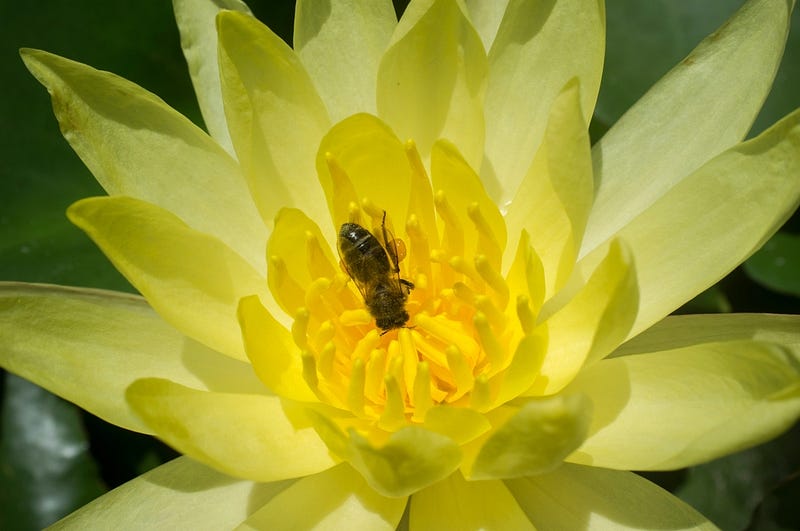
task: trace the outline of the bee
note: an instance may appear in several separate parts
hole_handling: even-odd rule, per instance
[[[409,319],[405,306],[409,294],[414,287],[413,283],[400,277],[398,244],[396,240],[390,239],[386,224],[386,214],[384,210],[381,228],[381,240],[366,229],[355,223],[344,223],[339,231],[338,246],[342,266],[358,288],[369,312],[375,320],[378,327],[383,331],[382,335],[393,329],[404,327]]]

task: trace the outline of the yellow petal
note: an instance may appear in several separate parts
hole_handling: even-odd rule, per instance
[[[472,168],[479,168],[483,154],[484,126],[482,100],[487,69],[486,55],[479,36],[459,4],[449,0],[428,0],[410,3],[397,27],[378,70],[377,103],[379,116],[389,124],[401,139],[413,139],[419,147],[423,159],[427,159],[433,144],[438,138],[445,138],[456,144]]]
[[[232,478],[185,457],[180,457],[130,481],[93,501],[55,524],[51,529],[72,529],[76,530],[97,529],[231,529],[291,484],[293,480],[264,484]]]
[[[776,343],[790,350],[800,359],[800,315],[739,314],[714,314],[712,315],[675,315],[666,318],[625,343],[613,353],[613,357],[644,353],[683,347],[704,343],[718,341],[751,340]]]
[[[491,48],[501,21],[509,3],[509,0],[496,0],[489,2],[482,0],[464,0],[466,6],[472,23],[479,35],[487,53]]]
[[[139,379],[127,388],[126,397],[131,406],[157,436],[186,455],[233,476],[260,481],[273,481],[313,474],[332,467],[336,462],[308,422],[303,409],[297,405],[274,396],[210,392],[192,389],[160,378]]]
[[[346,119],[332,127],[322,140],[316,158],[316,165],[320,182],[327,198],[327,203],[337,229],[347,218],[348,206],[346,201],[355,201],[358,205],[365,199],[378,208],[388,211],[390,217],[402,228],[406,218],[410,191],[411,167],[403,145],[388,126],[376,117],[368,114],[357,114]],[[344,198],[339,188],[341,184],[330,171],[329,158],[344,172],[352,188],[353,196]]]
[[[262,252],[264,227],[253,204],[247,185],[236,162],[214,140],[156,96],[120,77],[42,51],[22,50],[22,56],[29,69],[52,95],[54,109],[65,137],[105,190],[112,195],[127,195],[152,203],[172,212],[194,229],[217,237],[261,272],[265,271],[265,259]]]
[[[580,104],[578,80],[572,79],[553,102],[543,140],[508,210],[506,221],[510,233],[514,234],[525,228],[530,235],[532,244],[543,263],[546,286],[545,301],[565,284],[571,273],[577,257],[593,198],[593,183],[588,130]],[[507,251],[506,260],[512,256]]]
[[[509,491],[501,481],[490,481],[468,482],[458,473],[413,495],[410,504],[409,529],[420,530],[450,529],[498,531],[511,530],[533,530],[534,528]]]
[[[376,446],[353,429],[347,434],[343,433],[330,418],[318,413],[310,413],[310,417],[320,436],[336,455],[344,459],[364,477],[371,487],[383,495],[393,497],[407,496],[450,475],[459,466],[461,459],[461,452],[457,444],[446,436],[415,426],[407,426],[391,434],[382,445]]]
[[[396,529],[406,505],[406,498],[387,498],[374,491],[358,473],[345,463],[315,475],[303,478],[273,498],[263,507],[252,515],[238,530],[301,529],[339,529],[373,531],[392,531]]]
[[[130,198],[118,196],[86,199],[73,204],[68,211],[69,219],[86,232],[111,260],[119,271],[139,290],[162,317],[185,334],[216,350],[235,358],[246,360],[236,315],[236,308],[241,297],[256,293],[267,296],[264,278],[217,239],[189,228],[172,214],[153,205]]]
[[[488,196],[479,177],[462,156],[457,147],[446,141],[437,141],[432,148],[431,161],[431,175],[434,195],[439,197],[443,193],[464,233],[466,257],[471,257],[486,251],[478,246],[481,234],[470,214],[470,209],[476,206],[489,231],[488,236],[492,239],[500,252],[504,252],[507,236],[506,225],[500,212],[495,204]],[[499,265],[501,256],[495,251],[490,259]]]
[[[651,530],[655,529],[712,531],[718,529],[692,508],[673,495],[634,473],[565,464],[556,471],[542,475],[505,481],[506,485],[537,529],[580,529]]]
[[[328,2],[323,9],[319,3],[312,0],[299,0],[296,5],[293,38],[294,48],[305,66],[326,105],[332,121],[337,122],[347,116],[361,112],[376,113],[375,92],[378,65],[391,36],[397,21],[393,5],[389,0],[351,0]]]
[[[15,283],[0,283],[0,332],[4,346],[0,351],[0,366],[38,384],[113,424],[139,432],[151,431],[131,410],[124,397],[124,389],[137,378],[159,375],[192,387],[222,391],[256,392],[264,387],[254,378],[249,365],[221,355],[185,337],[157,316],[141,297],[107,291]]]
[[[641,300],[640,312],[631,331],[630,337],[648,327],[723,277],[764,243],[788,219],[800,201],[800,112],[795,111],[762,134],[714,158],[668,191],[617,234],[629,244],[635,259]],[[586,260],[592,262],[591,254]]]
[[[491,429],[491,423],[480,413],[471,409],[446,405],[436,405],[429,409],[426,413],[422,427],[426,429],[446,436],[459,444],[465,444]]]
[[[559,396],[529,399],[517,412],[488,438],[479,451],[470,471],[470,479],[497,479],[539,474],[552,470],[559,466],[565,457],[573,452],[585,439],[590,420],[590,403],[581,395]]]
[[[219,68],[217,57],[217,33],[215,19],[218,12],[223,9],[239,11],[250,15],[250,11],[245,3],[240,0],[173,0],[173,7],[177,24],[180,31],[183,54],[186,59],[194,88],[203,118],[210,135],[232,155],[234,152],[224,112],[220,83]]]
[[[588,394],[594,405],[594,416],[589,437],[582,447],[568,459],[573,462],[603,467],[631,470],[660,470],[686,467],[752,446],[775,436],[790,426],[800,416],[800,372],[789,354],[770,344],[747,341],[702,344],[673,350],[628,356],[605,360],[582,372],[567,390]]]
[[[271,391],[280,396],[300,401],[318,401],[303,378],[303,367],[300,349],[293,342],[290,332],[276,321],[263,306],[255,295],[241,299],[238,312],[246,351],[257,375]]]
[[[225,109],[232,141],[262,217],[270,224],[279,209],[288,206],[301,206],[319,225],[328,219],[314,169],[314,158],[319,141],[329,126],[327,112],[302,64],[290,47],[269,29],[251,16],[231,11],[222,11],[217,18],[219,37],[219,60]]]
[[[619,345],[627,335],[637,313],[638,293],[635,277],[636,272],[627,248],[619,241],[615,241],[602,263],[594,272],[586,284],[570,302],[543,322],[533,333],[544,337],[548,345],[540,376],[528,394],[551,394],[558,391],[571,381],[584,364],[603,358]]]
[[[484,106],[486,119],[486,159],[481,172],[490,194],[501,206],[510,201],[527,170],[544,134],[550,106],[569,79],[578,77],[581,89],[580,100],[586,124],[591,116],[599,88],[603,62],[605,38],[605,16],[603,2],[596,0],[575,0],[548,2],[517,0],[509,3],[489,54],[489,79]]]
[[[741,140],[749,129],[770,89],[783,52],[790,18],[791,3],[781,0],[750,0],[716,32],[708,37],[685,59],[664,77],[621,118],[593,148],[596,178],[599,184],[582,254],[586,254],[622,228],[688,175],[713,157]]]

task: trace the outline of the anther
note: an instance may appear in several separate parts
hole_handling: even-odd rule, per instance
[[[365,365],[364,360],[360,358],[356,358],[353,362],[348,387],[348,391],[347,404],[350,411],[359,417],[364,414],[364,400],[365,378]]]
[[[380,400],[381,394],[383,389],[386,359],[386,355],[384,350],[380,349],[374,349],[371,353],[366,365],[365,378],[365,387],[364,392],[367,398],[376,403]]]
[[[469,278],[475,283],[479,285],[483,283],[481,277],[463,256],[452,256],[448,262],[451,268]]]
[[[333,341],[328,341],[321,350],[319,356],[318,369],[320,374],[326,379],[330,379],[333,374],[333,370],[336,352],[336,347]]]
[[[431,377],[428,362],[422,361],[416,364],[416,371],[413,389],[414,389],[414,396],[413,401],[414,407],[413,420],[419,422],[423,421],[427,412],[433,405],[433,401],[431,395]]]
[[[509,297],[509,290],[504,278],[500,274],[491,264],[486,255],[477,255],[474,260],[476,270],[493,291],[499,295],[502,307],[505,307]]]
[[[306,383],[312,391],[316,392],[318,389],[318,381],[316,363],[313,353],[307,350],[303,350],[301,353],[302,364],[303,368],[303,377]]]
[[[318,316],[323,315],[327,313],[323,299],[324,293],[330,288],[331,282],[329,279],[323,277],[313,280],[307,290],[304,299],[305,305],[312,313]]]
[[[475,226],[478,234],[478,252],[486,254],[495,266],[499,267],[502,256],[502,251],[496,236],[489,225],[482,213],[477,202],[474,202],[467,206],[467,212],[468,216]]]
[[[453,326],[453,322],[439,316],[433,317],[423,314],[418,314],[417,319],[417,327],[434,336],[446,344],[451,344],[456,346],[468,360],[470,364],[475,364],[480,347],[470,338],[460,326]],[[440,358],[440,362],[445,361]]]
[[[444,223],[444,233],[443,244],[450,255],[462,255],[464,252],[464,237],[463,230],[452,207],[447,200],[444,190],[438,190],[434,196],[434,202],[436,209]]]
[[[370,324],[372,318],[368,311],[362,308],[351,310],[345,310],[340,315],[340,323],[344,326],[348,327],[351,326],[366,325]]]
[[[291,331],[294,343],[301,349],[307,349],[307,331],[310,314],[307,308],[301,307],[295,313],[295,317],[291,327]]]
[[[470,406],[475,409],[482,412],[488,409],[491,404],[490,388],[489,387],[488,378],[486,374],[480,374],[475,380],[473,389],[470,395]]]
[[[358,341],[354,350],[353,350],[351,359],[357,359],[366,360],[371,352],[378,344],[380,340],[380,336],[376,329],[372,329],[360,339]]]
[[[477,312],[473,318],[474,325],[477,332],[487,359],[491,366],[491,372],[495,373],[502,368],[502,364],[504,360],[504,356],[503,351],[490,327],[486,315],[481,312]]]
[[[472,389],[474,380],[471,368],[458,348],[454,345],[450,345],[445,350],[446,355],[449,367],[453,374],[456,384],[456,390],[453,396],[449,397],[448,401],[453,401],[457,400]]]
[[[394,431],[405,423],[404,409],[404,405],[399,383],[396,376],[392,374],[387,374],[384,380],[386,391],[386,401],[384,409],[379,420],[379,427],[388,431]]]

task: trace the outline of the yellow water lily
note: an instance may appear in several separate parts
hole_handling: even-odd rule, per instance
[[[663,470],[688,466],[765,441],[792,425],[800,414],[800,317],[753,315],[666,316],[748,258],[787,218],[800,202],[800,110],[751,140],[741,143],[770,87],[785,41],[791,8],[784,0],[751,0],[649,91],[596,145],[590,147],[587,128],[599,87],[604,51],[604,6],[596,0],[478,2],[449,0],[413,0],[398,23],[389,0],[298,1],[293,49],[253,17],[240,0],[173,0],[182,41],[208,134],[144,89],[118,77],[42,51],[23,50],[25,65],[49,91],[63,134],[109,195],[78,201],[68,212],[142,295],[5,282],[0,286],[0,364],[115,424],[158,437],[185,454],[98,499],[59,523],[71,528],[412,529],[700,529],[714,526],[680,500],[627,470]],[[384,258],[399,265],[383,279],[400,291],[408,318],[403,326],[379,327],[365,304],[372,295],[337,255],[337,234],[345,222],[371,230]]]

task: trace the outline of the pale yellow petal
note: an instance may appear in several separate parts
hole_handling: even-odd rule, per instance
[[[177,25],[180,31],[182,49],[188,65],[191,78],[203,118],[210,135],[232,155],[234,151],[225,116],[220,85],[219,67],[217,56],[217,33],[215,19],[218,12],[223,9],[239,11],[250,15],[250,10],[242,0],[172,0]]]
[[[397,26],[389,47],[383,57],[378,71],[377,102],[379,116],[388,123],[402,140],[413,139],[417,144],[423,159],[427,159],[434,142],[441,137],[455,144],[473,168],[479,168],[483,154],[484,124],[482,102],[487,70],[486,55],[479,36],[459,4],[450,0],[426,0],[411,3]]]
[[[98,181],[110,195],[126,195],[150,202],[172,212],[194,229],[217,237],[246,260],[261,273],[265,272],[264,243],[264,225],[259,218],[246,183],[236,162],[213,139],[154,95],[120,77],[42,51],[22,50],[22,56],[26,65],[51,94],[55,113],[65,137]]]
[[[491,1],[479,0],[463,0],[466,6],[472,23],[478,33],[487,52],[490,50],[500,24],[510,0],[495,0]]]
[[[770,344],[748,341],[734,341],[696,345],[673,350],[627,356],[604,360],[582,372],[567,390],[588,394],[594,405],[594,416],[588,440],[568,460],[595,466],[633,470],[660,470],[686,467],[752,446],[774,437],[792,425],[800,415],[800,371],[793,356]]]
[[[375,116],[363,113],[349,117],[331,128],[321,141],[316,158],[316,166],[320,182],[324,190],[330,212],[328,219],[332,219],[336,227],[349,220],[349,201],[361,205],[365,199],[379,211],[385,210],[401,231],[405,224],[410,194],[411,168],[404,146],[387,125]],[[334,174],[338,168],[344,175]],[[381,221],[378,215],[377,223]]]
[[[217,239],[189,228],[178,218],[154,205],[126,197],[117,196],[85,199],[72,205],[68,211],[69,219],[86,232],[104,252],[119,270],[145,297],[151,305],[164,319],[186,335],[216,350],[237,359],[246,360],[236,313],[239,298],[256,293],[268,298],[265,279],[236,254]]]
[[[591,417],[591,407],[585,397],[575,394],[530,399],[523,402],[514,415],[489,436],[483,444],[469,470],[469,479],[503,479],[544,473],[556,468],[585,440]]]
[[[259,392],[264,386],[254,378],[250,365],[223,356],[184,336],[157,316],[141,297],[106,291],[15,283],[0,283],[0,335],[3,339],[3,347],[0,351],[0,366],[38,384],[109,422],[133,431],[150,432],[149,428],[132,412],[124,397],[125,388],[136,379],[151,376],[162,376],[191,387],[220,391]]]
[[[321,414],[310,412],[309,416],[320,436],[336,455],[345,460],[362,475],[373,489],[385,496],[396,497],[407,496],[450,475],[459,466],[461,459],[461,452],[457,444],[447,436],[415,426],[406,426],[388,436],[382,444],[376,445],[353,429],[346,434],[329,418]]]
[[[800,359],[800,315],[740,314],[712,314],[710,315],[679,315],[669,316],[625,343],[613,353],[612,357],[666,350],[710,342],[741,340],[750,340],[776,343],[790,350]]]
[[[640,332],[719,280],[761,246],[789,217],[800,201],[800,111],[795,111],[759,136],[719,155],[677,184],[641,213],[616,235],[628,243],[635,259],[640,293],[640,311],[629,336]],[[596,258],[589,254],[584,261],[590,263]]]
[[[238,313],[245,349],[256,373],[266,387],[277,395],[299,401],[318,401],[303,378],[303,367],[300,349],[293,343],[291,333],[273,318],[260,302],[257,296],[248,296],[240,301]]]
[[[494,531],[517,530],[534,530],[533,526],[502,481],[465,481],[458,472],[448,478],[414,494],[410,502],[409,527],[410,531],[442,530],[449,529]]]
[[[291,484],[293,480],[264,484],[256,483],[227,476],[187,457],[180,457],[126,483],[88,504],[55,524],[51,529],[62,530],[113,529],[121,531],[148,529],[185,529],[214,531],[233,528]]]
[[[310,424],[302,407],[274,396],[200,391],[163,379],[147,378],[138,380],[127,389],[126,397],[131,406],[157,436],[183,453],[216,469],[237,477],[261,481],[275,481],[317,473],[337,463]]]
[[[574,78],[564,88],[554,101],[550,111],[547,127],[542,142],[509,207],[506,217],[509,232],[514,235],[522,229],[527,230],[533,246],[543,263],[546,288],[545,301],[564,285],[571,274],[576,260],[593,199],[593,183],[588,128],[580,107],[580,88]],[[510,260],[511,256],[509,248],[506,253],[506,260]]]
[[[375,90],[379,62],[390,39],[397,21],[392,1],[386,0],[340,0],[323,4],[315,0],[299,0],[296,5],[293,37],[295,50],[302,61],[327,107],[331,120],[336,122],[350,115],[361,112],[376,113]]]
[[[638,293],[635,277],[636,271],[628,250],[621,242],[615,241],[602,263],[594,272],[586,284],[573,299],[534,330],[534,334],[543,337],[547,348],[540,375],[528,393],[534,395],[555,393],[567,385],[583,366],[606,356],[621,343],[628,333],[637,313]]]
[[[506,485],[536,527],[543,530],[555,529],[616,530],[685,530],[710,531],[718,529],[691,507],[673,495],[634,473],[565,464],[556,471],[542,475],[505,481]]]
[[[326,109],[302,64],[292,49],[268,28],[251,16],[231,11],[222,11],[217,18],[219,37],[219,57],[222,91],[229,128],[234,147],[262,217],[269,224],[281,207],[300,207],[319,224],[328,221],[324,201],[315,172],[314,163],[317,146],[330,125]]]
[[[602,0],[561,0],[557,2],[541,2],[533,0],[511,0],[508,5],[489,54],[489,79],[484,106],[486,119],[486,157],[480,172],[492,197],[504,208],[513,197],[528,168],[544,134],[550,106],[567,82],[577,76],[581,89],[580,100],[585,122],[591,117],[599,88],[603,64],[605,40],[605,14]]]
[[[592,149],[598,188],[582,254],[586,254],[622,228],[688,175],[712,158],[741,140],[746,134],[768,94],[782,55],[790,20],[791,3],[784,0],[749,0],[729,21],[699,44],[694,51],[663,78],[622,117]]]
[[[237,529],[241,531],[314,529],[321,530],[338,530],[391,531],[395,530],[403,514],[407,501],[405,497],[395,498],[384,497],[369,487],[361,475],[345,463],[326,471],[301,479],[273,498]]]

